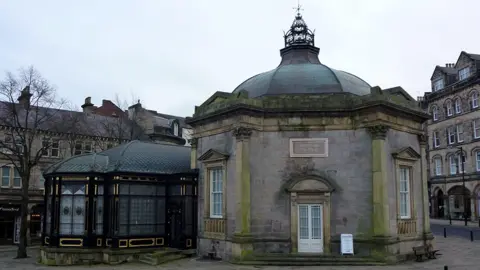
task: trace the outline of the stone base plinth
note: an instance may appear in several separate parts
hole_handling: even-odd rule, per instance
[[[165,249],[152,248],[142,249],[115,249],[93,248],[66,248],[42,247],[40,250],[39,263],[46,265],[53,266],[89,265],[96,264],[106,264],[113,265],[126,262],[141,261],[152,254],[158,257]],[[182,258],[185,252],[182,250],[182,256],[177,257]],[[166,254],[170,256],[170,253]]]

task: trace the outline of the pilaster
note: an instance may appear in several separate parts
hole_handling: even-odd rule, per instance
[[[191,169],[196,169],[197,167],[197,148],[198,140],[197,138],[193,138],[189,140],[189,142],[191,145]]]
[[[388,188],[387,163],[387,156],[385,146],[385,140],[389,127],[385,125],[375,125],[367,128],[372,138],[372,201],[373,205],[372,218],[372,227],[373,235],[377,237],[388,237],[390,224],[389,215],[389,206],[387,188]]]
[[[236,138],[236,149],[235,156],[236,160],[235,195],[236,208],[235,221],[235,232],[232,241],[232,251],[233,255],[237,260],[241,260],[250,254],[253,250],[253,246],[251,241],[251,229],[250,225],[251,211],[250,178],[249,149],[250,137],[253,131],[249,128],[243,127],[238,127],[234,129],[233,134]]]
[[[428,181],[427,169],[427,165],[428,161],[427,156],[427,146],[428,140],[426,136],[423,134],[418,136],[420,147],[420,151],[421,159],[420,164],[421,170],[422,192],[423,224],[423,233],[426,234],[430,233],[430,228],[429,205]]]

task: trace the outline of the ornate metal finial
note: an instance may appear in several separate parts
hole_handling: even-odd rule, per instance
[[[309,45],[314,46],[314,32],[308,29],[307,25],[303,19],[300,11],[303,10],[299,2],[298,3],[297,7],[293,9],[295,9],[297,13],[289,31],[284,35],[285,47],[288,47],[294,45]]]
[[[300,4],[300,0],[298,0],[297,3],[297,7],[292,8],[295,9],[297,11],[297,15],[300,15],[300,11],[303,11],[303,9],[301,5]]]

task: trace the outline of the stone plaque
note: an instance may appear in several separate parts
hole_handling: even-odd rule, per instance
[[[290,157],[328,157],[328,138],[290,138]]]

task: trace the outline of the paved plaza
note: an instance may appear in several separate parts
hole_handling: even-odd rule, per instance
[[[34,250],[29,251],[32,258],[21,260],[12,259],[15,255],[15,251],[11,249],[0,250],[0,269],[23,270],[70,269],[80,270],[92,269],[99,270],[103,269],[114,270],[128,270],[133,269],[138,270],[157,269],[173,269],[220,270],[236,270],[263,269],[267,270],[280,269],[298,269],[300,267],[254,266],[242,266],[234,265],[222,262],[198,261],[195,259],[187,259],[166,264],[159,266],[150,266],[142,264],[125,264],[114,266],[99,265],[95,266],[55,267],[48,267],[36,264],[34,256],[35,252]],[[478,265],[480,265],[480,241],[472,242],[464,238],[452,237],[445,238],[437,236],[436,242],[442,254],[436,260],[432,260],[419,263],[415,262],[410,262],[405,264],[393,266],[365,267],[340,266],[330,267],[321,267],[322,270],[331,270],[356,269],[360,270],[375,269],[408,270],[413,269],[420,270],[424,269],[433,270],[443,270],[443,265],[448,265],[450,270],[478,269]],[[319,269],[318,265],[315,267],[302,267],[302,269]]]

